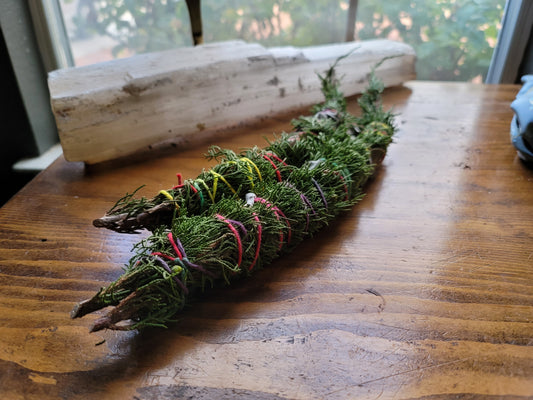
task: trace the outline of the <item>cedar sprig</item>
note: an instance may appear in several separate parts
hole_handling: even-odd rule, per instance
[[[93,298],[78,305],[71,316],[78,317],[108,306],[115,306],[109,312],[94,323],[92,331],[104,329],[139,329],[149,326],[164,326],[174,321],[175,315],[207,288],[218,285],[226,284],[261,269],[283,254],[290,251],[305,239],[319,230],[341,212],[347,209],[363,196],[361,191],[357,197],[349,189],[349,182],[344,179],[338,164],[316,159],[301,168],[294,168],[283,182],[264,182],[258,189],[258,193],[263,193],[263,202],[246,203],[241,199],[225,198],[212,205],[205,215],[181,216],[173,220],[172,230],[159,227],[152,235],[135,246],[135,252],[124,275],[108,287],[100,290]],[[124,320],[130,320],[129,324],[123,325]],[[180,245],[176,252],[178,238]]]
[[[238,153],[212,146],[207,156],[219,162],[212,169],[203,171],[197,178],[186,180],[150,199],[135,199],[132,193],[119,200],[105,217],[94,223],[125,233],[148,227],[153,234],[135,246],[134,253],[123,275],[90,299],[78,304],[72,312],[73,319],[109,306],[113,306],[93,324],[92,331],[104,329],[139,329],[150,326],[167,326],[183,308],[210,287],[228,284],[260,270],[319,230],[363,197],[363,187],[384,155],[395,130],[392,113],[383,110],[380,100],[382,85],[372,72],[369,87],[360,99],[363,116],[354,117],[346,113],[346,103],[339,90],[333,67],[321,79],[325,102],[314,108],[315,114],[310,117],[301,117],[293,121],[295,132],[283,134],[264,149],[253,148]]]
[[[102,308],[113,306],[104,316],[96,320],[90,331],[105,329],[139,329],[150,326],[164,326],[174,321],[175,315],[207,288],[227,284],[256,272],[293,248],[326,224],[340,211],[338,196],[345,193],[336,179],[324,166],[298,169],[285,181],[266,184],[272,186],[261,189],[270,196],[248,204],[241,200],[223,199],[212,206],[206,215],[183,216],[174,219],[172,229],[159,228],[151,236],[137,244],[134,249],[135,253],[122,277],[107,287],[102,289],[91,299],[79,304],[72,313],[72,317],[79,317]],[[291,179],[300,179],[304,182],[317,182],[325,188],[321,195],[312,183],[297,188],[291,183]],[[302,200],[303,195],[309,202]]]

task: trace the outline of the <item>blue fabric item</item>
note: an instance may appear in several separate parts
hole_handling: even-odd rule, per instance
[[[517,150],[519,157],[526,162],[533,163],[533,75],[526,75],[522,77],[523,86],[518,93],[515,100],[511,104],[511,108],[515,114],[511,123],[511,141],[513,145]]]

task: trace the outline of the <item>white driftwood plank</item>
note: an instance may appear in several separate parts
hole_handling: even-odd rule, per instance
[[[262,117],[311,105],[323,100],[317,73],[323,73],[339,57],[355,49],[337,68],[338,77],[342,77],[341,88],[346,96],[359,93],[364,89],[369,72],[374,65],[385,57],[394,56],[379,67],[377,73],[387,86],[397,85],[414,78],[415,53],[411,47],[402,43],[382,40],[301,48],[285,47],[267,49],[257,44],[232,41],[140,55],[93,65],[54,71],[48,75],[52,109],[54,113],[64,154],[67,160],[95,163],[125,156],[164,141],[170,141],[180,144],[193,137],[212,135],[219,131],[239,124],[252,122]]]

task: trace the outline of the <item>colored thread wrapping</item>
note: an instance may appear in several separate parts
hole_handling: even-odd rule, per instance
[[[199,182],[203,185],[207,192],[213,204],[215,204],[215,198],[213,194],[206,183],[203,179],[198,178],[195,180]]]
[[[323,192],[322,189],[317,181],[313,178],[311,178],[312,181],[320,195],[322,201],[326,210],[328,209],[328,206],[327,201]]]
[[[290,188],[296,191],[299,195],[306,209],[310,209],[312,213],[313,216],[317,214],[313,207],[311,202],[308,198],[307,196],[306,196],[292,184],[286,181],[285,185]],[[309,228],[310,220],[309,212],[307,212],[306,215],[306,223],[305,232],[308,232]]]
[[[250,182],[251,188],[254,189],[255,187],[253,172],[251,167],[247,164],[246,165],[247,169],[249,173],[247,176],[247,177]],[[233,164],[237,165],[239,164],[235,161],[231,160],[232,161],[227,161],[228,164]]]
[[[178,185],[175,186],[171,189],[178,189],[183,187],[185,185],[182,182],[182,177],[181,173],[177,173],[176,175],[178,180]]]
[[[271,164],[275,171],[278,182],[281,182],[282,180],[281,174],[278,168],[269,156],[265,155],[263,155],[264,160],[265,159]]]
[[[169,241],[171,244],[171,245],[179,259],[181,260],[183,259],[183,255],[179,248],[174,240],[172,232],[169,232],[167,236]]]
[[[256,164],[251,160],[247,157],[241,157],[240,160],[245,162],[248,170],[250,173],[250,175],[248,175],[248,179],[249,179],[251,184],[251,188],[254,190],[255,186],[253,174],[254,169],[256,173],[259,180],[260,181],[262,181],[262,176],[260,171]]]
[[[291,238],[291,226],[289,221],[282,211],[276,206],[264,199],[259,197],[255,197],[254,201],[266,204],[267,208],[272,210],[277,220],[280,220],[280,216],[283,217],[288,228],[287,239],[287,244],[290,244]],[[278,251],[281,251],[284,241],[284,235],[282,231],[280,231],[279,236],[280,238]]]
[[[255,212],[254,211],[253,216],[254,220],[258,223],[257,228],[257,244],[255,252],[254,258],[248,269],[248,271],[252,271],[259,257],[261,247],[262,237],[262,227],[261,222],[259,218]]]
[[[178,237],[174,242],[172,233],[169,232],[168,237],[172,238],[171,245],[175,246],[178,250],[177,254],[179,258],[180,256],[179,261],[189,268],[196,269],[209,276],[212,278],[216,278],[216,274],[212,273],[212,272],[207,270],[203,267],[197,264],[191,263],[186,254],[185,250]]]
[[[215,177],[213,183],[213,200],[216,195],[218,180],[219,179],[223,181],[229,188],[232,191],[233,195],[237,193],[235,189],[230,185],[224,177],[224,176],[212,170],[208,171]]]
[[[234,235],[236,239],[238,250],[238,255],[237,268],[240,268],[240,266],[242,262],[243,251],[242,250],[242,243],[241,238],[238,232],[229,220],[228,220],[223,216],[219,214],[216,214],[215,217],[224,222],[225,222]]]
[[[132,320],[131,329],[139,329],[148,326],[162,326],[185,305],[185,294],[204,285],[207,274],[186,270],[187,263],[197,269],[203,268],[189,262],[178,236],[182,237],[188,250],[220,279],[222,274],[228,283],[227,268],[237,275],[244,270],[239,267],[253,258],[247,269],[252,270],[256,265],[269,262],[277,256],[276,247],[282,250],[284,244],[300,241],[304,237],[302,224],[306,221],[306,229],[313,229],[308,220],[321,206],[315,202],[316,189],[327,212],[323,217],[326,222],[348,206],[342,199],[342,190],[347,193],[347,200],[352,191],[347,184],[359,187],[372,173],[372,152],[375,147],[384,153],[389,140],[376,140],[368,135],[353,135],[345,128],[352,120],[346,117],[345,104],[330,77],[334,67],[325,78],[321,78],[326,101],[322,107],[324,111],[311,118],[302,117],[293,123],[296,130],[307,132],[301,136],[307,143],[292,144],[283,137],[279,143],[273,143],[268,149],[271,153],[252,150],[247,153],[254,160],[266,160],[274,170],[264,162],[258,165],[269,170],[269,183],[257,186],[256,175],[261,180],[259,169],[249,158],[244,159],[229,151],[219,151],[219,155],[232,158],[234,164],[239,162],[238,175],[226,175],[239,191],[246,189],[249,180],[263,198],[246,199],[246,206],[253,206],[258,201],[265,205],[246,211],[238,208],[242,205],[240,197],[226,179],[216,171],[207,172],[211,179],[192,181],[190,190],[201,197],[205,187],[214,207],[205,210],[190,202],[193,194],[182,190],[184,181],[178,176],[177,192],[163,192],[145,206],[142,199],[139,208],[163,213],[161,219],[153,217],[154,223],[134,220],[136,203],[128,194],[112,208],[117,216],[125,215],[130,226],[112,222],[116,230],[123,231],[143,226],[155,231],[153,237],[140,245],[140,253],[131,262],[127,272],[132,278],[118,280],[116,284],[98,292],[94,298],[80,304],[72,314],[73,319],[112,304],[119,315]],[[365,117],[353,120],[361,129],[368,124],[367,119],[379,117],[388,123],[392,118],[391,114],[382,112],[373,95],[365,92],[361,98],[364,105],[368,103]],[[333,167],[342,184],[335,178],[316,181],[310,171],[331,155],[342,165]],[[286,196],[288,191],[276,190],[277,181],[291,180],[295,171],[294,179],[302,179],[306,192],[298,194],[302,203],[293,195]],[[161,202],[166,203],[168,198],[187,212],[173,213],[169,223],[160,224],[163,219],[169,218],[168,207],[157,207]],[[136,292],[136,283],[140,283],[139,298],[148,301],[135,303],[136,308],[129,310],[130,303],[120,301]],[[220,179],[229,187],[224,193],[231,191],[236,195],[226,199],[220,192],[217,200],[217,186]],[[117,329],[116,324],[104,321],[96,325],[97,330],[106,328]],[[246,228],[251,221],[256,234],[244,240],[248,233]],[[283,207],[296,222],[295,227],[278,206]],[[347,135],[359,142],[353,147],[345,140]],[[274,249],[261,260],[265,247]],[[145,251],[152,252],[153,258],[146,258]],[[322,175],[332,172],[320,167]],[[159,279],[161,273],[171,286]],[[147,264],[139,267],[136,262],[141,260]],[[354,159],[350,156],[351,151],[360,158]],[[332,105],[338,105],[340,111],[334,111]],[[311,157],[318,158],[322,156],[322,160],[312,161]],[[175,258],[164,252],[177,253]],[[128,206],[134,212],[125,214]],[[367,155],[371,158],[367,164],[364,159]],[[147,276],[153,281],[146,285]],[[392,124],[386,127],[393,133]],[[323,221],[316,221],[318,229]],[[164,229],[158,229],[158,225],[164,225]],[[347,149],[339,147],[347,144]],[[258,215],[260,211],[268,215]],[[168,235],[169,227],[173,233]]]
[[[160,190],[160,192],[159,193],[166,197],[170,200],[175,203],[176,209],[178,209],[178,211],[180,207],[179,206],[172,195],[167,191],[165,190]]]
[[[260,171],[256,164],[251,160],[247,157],[241,157],[240,160],[245,161],[247,164],[255,169],[256,172],[260,181],[262,181],[262,176]]]
[[[203,208],[204,204],[204,198],[203,194],[201,190],[196,183],[197,182],[193,182],[191,185],[191,189],[195,192],[194,193],[199,195],[200,201],[200,207]]]
[[[271,152],[269,153],[267,153],[267,155],[273,158],[277,161],[284,165],[285,166],[287,166],[287,163],[275,154]]]
[[[345,193],[345,199],[346,201],[349,200],[349,190],[344,177],[340,172],[333,170],[328,170],[324,172],[330,172],[334,174],[334,175],[338,177],[343,185],[343,189]]]
[[[183,291],[186,295],[189,293],[188,289],[174,273],[165,261],[157,255],[154,255],[154,260],[171,275],[173,279],[176,283]]]

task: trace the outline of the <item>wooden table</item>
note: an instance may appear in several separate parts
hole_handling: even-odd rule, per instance
[[[130,256],[131,246],[146,235],[126,235],[92,227],[91,220],[102,215],[121,196],[146,183],[142,194],[149,196],[176,184],[175,172],[191,178],[209,165],[202,157],[206,146],[156,153],[142,161],[91,168],[59,159],[23,189],[0,212],[0,399],[104,399],[113,398],[136,399],[367,399],[439,399],[459,395],[464,398],[533,398],[533,173],[518,160],[509,139],[510,106],[519,86],[490,86],[455,83],[408,82],[405,86],[386,90],[385,103],[396,110],[399,133],[364,200],[321,233],[246,282],[207,295],[205,300],[184,312],[179,323],[166,330],[87,333],[95,315],[73,320],[68,317],[73,305],[117,278]],[[234,149],[264,143],[263,136],[289,129],[288,116],[266,120],[259,126],[240,129],[217,143]],[[352,110],[356,112],[355,99],[351,99]]]

